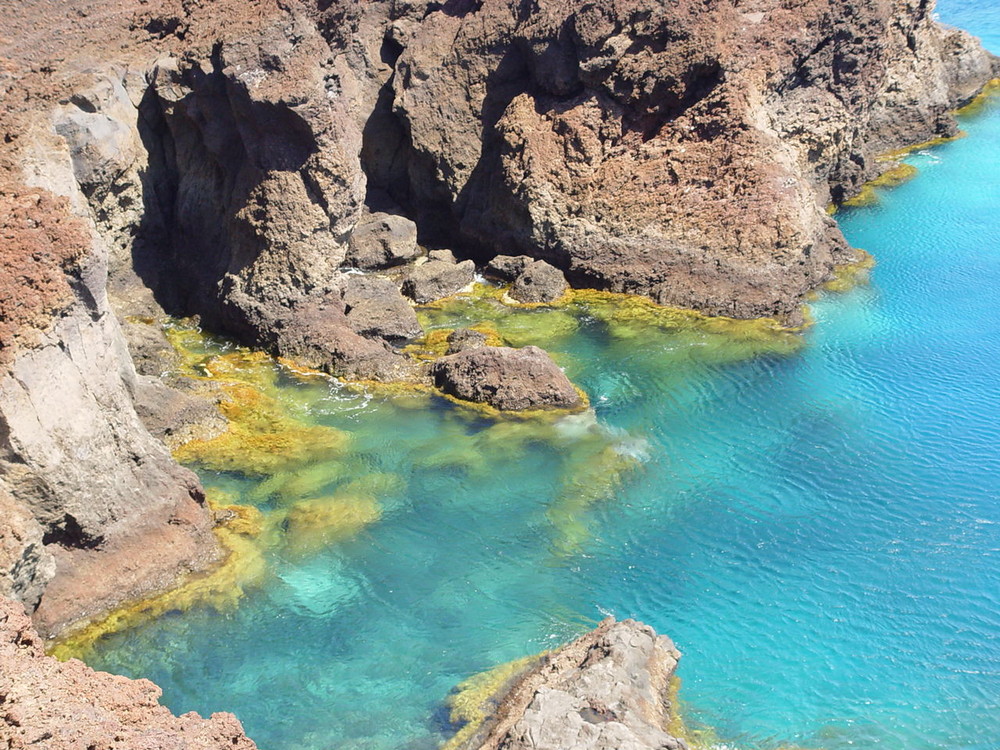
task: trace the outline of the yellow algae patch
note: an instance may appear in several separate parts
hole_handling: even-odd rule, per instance
[[[240,472],[249,476],[269,475],[303,466],[309,463],[343,453],[349,442],[349,434],[329,427],[305,424],[285,414],[281,404],[255,386],[243,383],[227,383],[222,386],[227,398],[220,403],[220,410],[229,421],[227,432],[208,440],[194,440],[174,450],[174,456],[179,462],[196,463],[210,470]]]
[[[83,658],[94,644],[105,636],[148,621],[174,610],[186,611],[197,605],[208,605],[221,612],[233,610],[247,589],[260,585],[268,573],[263,554],[264,539],[268,536],[268,522],[258,509],[244,506],[220,505],[209,495],[208,504],[225,519],[213,530],[226,554],[225,561],[210,571],[188,575],[176,588],[149,598],[129,603],[59,640],[49,653],[59,659]]]
[[[959,140],[967,136],[966,132],[960,132],[954,136],[945,136],[933,138],[926,141],[883,153],[876,158],[881,161],[895,161],[916,152],[932,148]]]
[[[442,746],[441,750],[453,750],[461,746],[476,733],[483,723],[496,710],[495,700],[508,684],[533,666],[549,651],[526,657],[500,665],[489,670],[472,676],[460,683],[455,690],[446,700],[446,704],[450,711],[450,720],[452,724],[461,726],[457,733]]]
[[[402,349],[404,354],[419,361],[431,361],[446,355],[448,351],[448,338],[454,332],[455,328],[439,328],[430,330],[418,340]],[[486,337],[485,346],[502,346],[506,343],[492,323],[482,322],[463,327],[482,333]]]
[[[875,257],[862,250],[858,250],[862,257],[856,262],[845,264],[835,267],[833,271],[834,277],[823,284],[823,290],[839,293],[846,292],[867,281],[870,270],[876,265]]]
[[[1000,78],[996,78],[988,82],[984,87],[980,93],[965,105],[953,113],[959,116],[974,116],[979,114],[984,110],[985,106],[995,95],[1000,94]]]
[[[849,208],[855,208],[872,206],[879,204],[879,196],[876,190],[881,188],[886,189],[897,187],[914,178],[920,173],[916,166],[901,162],[886,170],[876,178],[864,184],[857,195],[844,201],[842,205]]]
[[[356,473],[356,468],[351,461],[337,460],[317,463],[291,471],[280,472],[267,477],[248,492],[247,497],[251,502],[262,502],[274,497],[286,502],[318,494],[326,487],[340,483],[351,473]]]
[[[367,526],[377,522],[381,517],[381,508],[377,500],[371,495],[349,493],[345,491],[332,496],[305,500],[293,504],[286,514],[284,524],[287,535],[287,547],[294,555],[308,555],[351,537]]]

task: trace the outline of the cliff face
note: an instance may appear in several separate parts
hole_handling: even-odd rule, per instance
[[[855,255],[824,210],[880,171],[875,153],[956,131],[947,110],[972,96],[995,72],[995,61],[966,34],[938,26],[928,0],[743,0],[520,3],[516,1],[235,2],[74,0],[59,4],[25,0],[3,18],[3,165],[16,203],[35,185],[67,199],[46,209],[42,255],[17,238],[14,265],[34,258],[26,287],[40,292],[25,306],[13,295],[1,315],[7,363],[0,385],[0,474],[26,516],[4,536],[13,561],[6,586],[32,605],[57,565],[36,617],[44,630],[164,584],[187,567],[202,567],[216,555],[195,480],[176,466],[137,420],[132,403],[148,384],[134,374],[116,315],[198,314],[208,327],[342,375],[383,380],[415,376],[396,347],[417,332],[414,322],[364,319],[384,308],[410,314],[397,291],[419,277],[440,296],[468,283],[472,269],[447,254],[415,270],[416,247],[385,250],[413,234],[483,264],[498,253],[544,258],[575,284],[648,294],[657,301],[741,317],[772,315],[792,319],[804,295]],[[382,253],[373,266],[390,280],[359,285],[347,269]],[[94,605],[71,605],[77,581],[97,587],[111,569],[118,581],[95,590]],[[164,557],[134,558],[129,550],[160,533]],[[82,222],[83,239],[62,237],[59,220]]]
[[[0,505],[5,509],[0,524],[0,594],[17,598],[33,610],[39,627],[46,635],[135,597],[168,587],[184,572],[206,566],[219,556],[197,477],[175,464],[163,444],[151,437],[138,418],[133,403],[139,383],[117,321],[106,298],[106,248],[84,219],[71,215],[66,199],[56,199],[49,191],[7,184],[0,188],[6,281],[0,299],[8,332],[3,341],[0,375]],[[68,158],[61,168],[58,149],[50,155],[49,183],[58,188],[60,174],[68,172]]]
[[[0,596],[0,741],[10,750],[45,747],[49,750],[88,748],[126,748],[155,750],[173,748],[192,750],[253,750],[257,746],[246,737],[238,720],[229,713],[217,713],[205,720],[193,712],[176,717],[158,703],[162,691],[147,680],[134,680],[94,671],[76,659],[63,663],[44,655],[42,643],[20,605]]]

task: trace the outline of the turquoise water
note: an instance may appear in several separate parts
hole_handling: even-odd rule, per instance
[[[351,433],[350,451],[329,456],[309,496],[333,492],[347,479],[379,474],[381,519],[345,540],[311,552],[274,542],[267,551],[271,576],[233,611],[221,614],[207,607],[170,615],[101,642],[89,662],[100,668],[154,679],[174,711],[234,711],[264,750],[434,748],[450,731],[442,700],[455,684],[475,671],[564,642],[608,613],[639,618],[672,636],[684,653],[680,669],[688,715],[715,728],[721,743],[747,749],[781,747],[996,750],[1000,745],[1000,318],[996,300],[1000,277],[1000,102],[964,124],[971,137],[913,157],[921,177],[883,196],[882,205],[841,216],[849,240],[879,259],[868,286],[817,301],[804,349],[736,357],[747,348],[705,331],[617,327],[598,316],[542,312],[508,321],[508,329],[551,348],[595,403],[596,420],[578,416],[551,427],[499,425],[436,400],[364,396],[282,375],[279,390],[293,415]],[[294,500],[239,474],[202,471],[206,484],[273,511]],[[981,2],[940,2],[942,17],[978,31],[1000,49],[1000,11]]]

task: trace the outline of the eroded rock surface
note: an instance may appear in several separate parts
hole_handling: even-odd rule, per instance
[[[616,622],[610,617],[594,630],[544,658],[504,692],[491,700],[497,709],[479,730],[461,746],[461,750],[566,750],[686,750],[688,744],[666,731],[676,707],[671,704],[669,684],[681,655],[669,638],[655,634],[652,628],[631,620]]]
[[[510,291],[510,296],[516,300],[525,303],[548,303],[557,300],[566,292],[568,285],[562,272],[543,261],[532,261],[526,265],[514,281]]]
[[[343,295],[347,320],[354,331],[365,336],[399,342],[411,339],[422,333],[416,314],[409,302],[404,298],[396,284],[388,279],[375,276],[351,275],[344,280]]]
[[[475,264],[470,260],[455,263],[444,260],[429,260],[424,263],[416,266],[408,272],[403,282],[402,292],[418,303],[426,303],[452,295],[472,284],[475,273]]]
[[[568,409],[582,406],[581,397],[564,373],[543,350],[533,346],[519,348],[485,346],[465,349],[437,360],[432,367],[434,382],[444,392],[460,399],[487,404],[504,411],[552,408]]]
[[[149,680],[135,680],[95,671],[76,659],[63,663],[44,655],[42,643],[20,603],[0,597],[0,712],[0,743],[9,750],[80,750],[84,748],[143,750],[254,750],[257,746],[246,737],[239,721],[230,713],[216,713],[206,720],[192,712],[174,717],[167,708],[158,704],[162,691]]]
[[[374,270],[389,268],[414,259],[419,255],[416,224],[404,217],[381,213],[377,213],[361,220],[351,233],[346,260],[348,264],[361,269]]]

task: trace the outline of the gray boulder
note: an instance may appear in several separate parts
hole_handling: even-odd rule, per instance
[[[527,264],[515,280],[510,292],[511,297],[521,302],[528,303],[547,303],[552,302],[559,298],[566,292],[568,285],[562,272],[544,261],[534,261]]]
[[[436,249],[428,252],[428,258],[431,260],[439,260],[451,263],[457,263],[457,259],[452,251],[447,249]]]
[[[366,270],[378,270],[400,265],[416,258],[419,254],[416,224],[405,217],[383,213],[376,213],[363,218],[355,228],[351,235],[346,256],[346,263],[351,266]]]
[[[524,255],[517,256],[501,255],[497,255],[486,265],[486,273],[490,276],[503,281],[511,282],[515,280],[529,264],[534,261],[531,257]]]
[[[413,267],[406,276],[402,288],[403,293],[419,304],[433,301],[456,293],[473,282],[475,273],[475,264],[470,260],[455,264],[440,260],[431,260]]]
[[[458,750],[566,750],[686,750],[688,744],[666,731],[677,707],[672,705],[670,681],[681,655],[669,638],[657,635],[650,627],[631,620],[616,622],[610,617],[591,632],[539,660],[523,674],[510,681],[480,707],[490,715]]]
[[[432,367],[432,374],[436,386],[446,393],[464,400],[488,404],[500,410],[511,411],[551,408],[559,409],[580,407],[582,403],[580,395],[563,372],[541,348],[531,346],[518,349],[507,347],[483,347],[464,350],[437,360]]]
[[[355,332],[370,338],[381,338],[394,342],[409,340],[421,334],[422,330],[413,309],[394,283],[388,279],[374,276],[350,275],[345,278],[343,290],[347,322]]]

